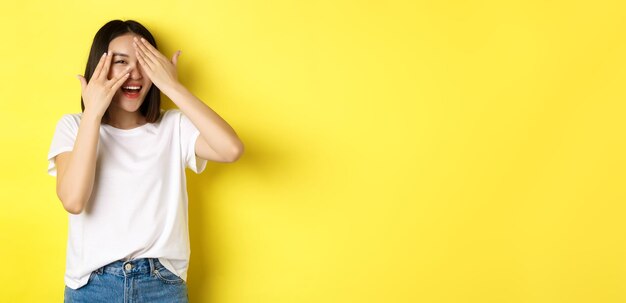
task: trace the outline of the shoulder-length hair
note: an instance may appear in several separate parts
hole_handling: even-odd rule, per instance
[[[150,32],[141,24],[133,20],[112,20],[101,27],[95,35],[92,43],[85,70],[84,76],[88,83],[103,53],[107,52],[110,42],[117,37],[129,33],[134,33],[141,36],[157,49],[156,41]],[[152,123],[157,121],[160,116],[160,91],[153,83],[139,109],[140,113],[146,118],[147,122]],[[81,95],[81,109],[83,113],[85,109],[84,102]],[[102,121],[108,120],[108,109],[103,116]]]

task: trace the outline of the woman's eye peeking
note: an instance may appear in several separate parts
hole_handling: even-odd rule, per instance
[[[117,60],[119,61],[115,61],[115,63],[124,63],[127,61],[121,60]]]

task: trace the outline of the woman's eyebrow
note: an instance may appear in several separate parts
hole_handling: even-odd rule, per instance
[[[114,51],[113,55],[116,56],[120,56],[129,57],[127,54],[123,53],[115,53]]]

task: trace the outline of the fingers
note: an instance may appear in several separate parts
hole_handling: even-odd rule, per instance
[[[153,46],[146,40],[142,37],[139,41],[135,36],[134,40],[137,45],[149,56],[152,55],[157,58],[166,59],[167,61],[167,58],[163,55]]]
[[[87,81],[86,80],[83,76],[79,75],[77,75],[78,80],[79,79],[81,86],[81,91],[82,93],[85,89],[87,85]]]
[[[136,42],[133,42],[134,45],[136,49],[136,55],[139,59],[143,59],[145,63],[150,65],[156,63],[156,58],[152,58],[150,57],[154,55],[146,49],[144,45],[143,47],[140,43]]]
[[[122,73],[117,76],[113,77],[112,79],[107,82],[107,87],[109,87],[112,89],[117,90],[125,81],[130,75],[130,72],[131,68],[127,67]],[[117,86],[118,82],[120,82],[119,86]]]
[[[136,50],[136,55],[140,63],[140,64],[144,69],[148,68],[152,69],[154,63],[147,58],[147,56],[140,50]]]
[[[106,55],[104,65],[103,67],[100,74],[100,78],[104,80],[107,80],[108,78],[109,70],[111,65],[112,57],[113,57],[111,52],[107,52],[107,57]]]
[[[172,59],[172,63],[175,65],[173,66],[177,66],[178,58],[180,56],[181,52],[181,50],[179,50],[173,55]]]
[[[100,58],[100,59],[90,79],[97,78],[99,77],[101,70],[103,66],[104,59],[106,58],[107,53],[105,52]]]
[[[113,78],[115,79],[115,81],[111,87],[111,91],[114,92],[118,89],[120,88],[130,75],[130,73],[124,73],[124,74],[117,78]],[[113,79],[112,80],[113,82]]]

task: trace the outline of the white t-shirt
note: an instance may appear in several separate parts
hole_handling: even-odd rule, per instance
[[[161,111],[161,117],[156,123],[147,123],[139,127],[125,130],[101,123],[94,185],[91,196],[80,215],[69,214],[69,230],[66,259],[65,284],[73,290],[87,284],[91,272],[111,262],[122,259],[157,258],[166,268],[186,281],[190,252],[188,225],[188,200],[186,186],[185,166],[199,174],[205,169],[207,161],[195,156],[195,144],[200,132],[179,109]],[[48,174],[56,176],[55,157],[60,153],[73,150],[82,113],[63,115],[57,125],[48,155]]]

